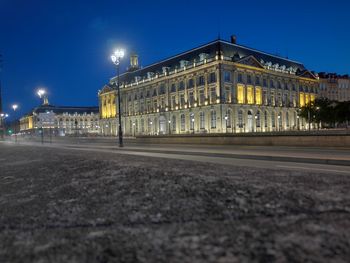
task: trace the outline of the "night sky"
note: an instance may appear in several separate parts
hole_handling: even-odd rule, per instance
[[[138,52],[140,64],[144,66],[216,39],[220,31],[221,38],[229,40],[230,35],[236,34],[238,43],[247,46],[300,61],[310,70],[336,72],[342,74],[350,73],[350,20],[349,16],[350,0],[316,1],[203,1],[178,0],[172,1],[136,1],[40,0],[0,0],[0,52],[4,59],[1,77],[3,92],[4,110],[10,113],[10,104],[17,103],[21,106],[16,118],[40,103],[35,93],[36,87],[45,87],[49,92],[49,100],[51,104],[58,105],[87,106],[98,105],[97,93],[115,72],[109,57],[115,47],[123,46],[128,54],[132,51]],[[127,67],[129,60],[128,55],[122,65],[123,70]]]

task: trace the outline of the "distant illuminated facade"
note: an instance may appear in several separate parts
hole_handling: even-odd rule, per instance
[[[78,107],[56,106],[45,104],[35,108],[32,112],[20,118],[20,132],[26,134],[38,134],[42,128],[46,134],[51,131],[53,135],[61,136],[70,135],[81,135],[98,134],[100,129],[99,124],[99,111],[98,107]]]
[[[319,73],[320,83],[320,91],[319,96],[324,98],[328,98],[329,100],[340,101],[350,101],[350,77],[347,75],[340,75],[333,73],[327,73],[321,72],[323,73]]]
[[[301,63],[262,52],[236,44],[235,37],[231,37],[231,42],[220,40],[215,41],[140,69],[134,60],[133,67],[120,76],[122,117],[124,134],[128,136],[142,135],[220,133],[267,132],[306,129],[308,124],[297,117],[298,109],[313,100],[317,96],[319,85],[318,76],[307,70]],[[98,92],[101,130],[103,135],[117,135],[117,104],[116,78],[112,78],[109,83]]]

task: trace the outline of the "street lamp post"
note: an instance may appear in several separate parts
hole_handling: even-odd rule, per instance
[[[52,142],[52,131],[51,127],[52,123],[51,116],[49,111],[47,111],[49,122],[49,133],[50,133],[49,137],[50,141],[50,145]]]
[[[227,126],[228,116],[227,115],[223,118],[225,118],[225,133],[227,133]]]
[[[8,116],[8,114],[2,113],[0,113],[0,125],[1,135],[1,139],[4,139],[5,127],[5,118],[9,117]]]
[[[192,129],[193,127],[192,132],[194,135],[195,131],[194,122],[195,122],[194,115],[191,120],[192,122]]]
[[[37,94],[41,100],[42,98],[43,100],[43,104],[45,104],[46,100],[47,100],[45,96],[46,96],[46,90],[41,88],[37,90]],[[44,131],[43,122],[42,118],[40,118],[41,126],[41,143],[44,144]]]
[[[17,134],[16,123],[16,119],[14,123],[15,124],[14,127],[15,139],[16,144],[17,142]],[[18,105],[17,104],[13,104],[12,107],[12,108],[14,112],[18,109]]]
[[[172,121],[168,120],[169,128],[169,136],[171,133],[171,122]]]
[[[122,49],[117,49],[111,57],[112,62],[114,63],[117,69],[117,83],[118,101],[118,114],[119,126],[118,133],[119,143],[119,147],[123,147],[123,136],[122,131],[121,114],[121,97],[120,88],[119,73],[120,61],[124,56],[124,50]]]

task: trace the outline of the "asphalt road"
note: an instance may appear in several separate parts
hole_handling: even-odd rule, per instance
[[[295,169],[284,167],[274,167],[276,161],[269,161],[183,154],[149,152],[140,150],[131,151],[128,146],[121,150],[113,145],[63,143],[44,146],[9,143],[0,143],[0,262],[154,262],[179,263],[226,262],[350,262],[350,177],[347,173],[310,169]],[[284,162],[294,168],[294,162]],[[334,165],[327,165],[328,169],[336,169]],[[161,146],[168,150],[168,146]]]
[[[26,140],[18,140],[19,144],[40,146],[65,148],[83,151],[114,153],[159,158],[164,158],[195,161],[229,165],[247,167],[279,169],[289,170],[312,171],[324,173],[335,173],[350,174],[350,148],[304,147],[263,146],[222,145],[205,145],[173,144],[141,144],[132,139],[126,139],[124,148],[118,148],[116,138],[77,138],[67,137],[65,138],[54,139],[52,143],[46,140],[42,146],[40,141]],[[13,138],[8,143],[14,143]]]

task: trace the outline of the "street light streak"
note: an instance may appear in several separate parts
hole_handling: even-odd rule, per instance
[[[283,168],[293,169],[296,170],[300,169],[307,170],[314,170],[330,172],[336,172],[341,173],[350,174],[350,171],[344,171],[332,169],[313,168],[311,167],[292,166],[280,165],[276,165],[276,167]]]

